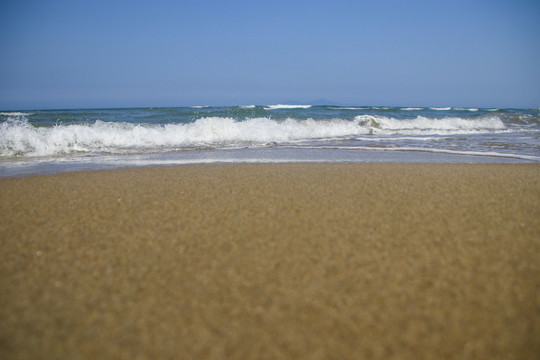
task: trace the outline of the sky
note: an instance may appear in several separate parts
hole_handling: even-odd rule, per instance
[[[177,1],[155,0],[0,0],[0,110],[215,105],[234,105],[321,102],[348,105],[501,107],[540,108],[540,0],[439,0],[319,1],[287,0],[259,1],[211,0]]]

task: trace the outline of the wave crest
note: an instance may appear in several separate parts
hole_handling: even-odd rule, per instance
[[[494,116],[474,118],[461,118],[457,117],[441,118],[430,118],[419,116],[414,119],[398,119],[379,116],[365,115],[360,115],[355,117],[355,121],[364,126],[370,126],[373,130],[380,129],[380,133],[405,134],[410,135],[435,134],[451,134],[470,133],[484,131],[501,130],[507,128],[499,117]]]
[[[269,110],[288,109],[307,109],[312,107],[312,105],[290,105],[278,104],[276,105],[267,105],[269,106],[265,107],[265,110]]]
[[[466,134],[505,130],[505,124],[496,116],[473,118],[434,118],[418,117],[414,119],[398,119],[379,116],[361,115],[352,120],[336,119],[319,120],[307,119],[303,120],[289,119],[277,121],[266,117],[237,120],[227,117],[206,117],[187,124],[170,123],[162,125],[136,124],[121,122],[107,122],[98,120],[90,124],[78,124],[58,125],[51,127],[34,127],[23,117],[0,122],[0,156],[48,156],[73,153],[106,153],[119,154],[175,150],[206,147],[264,146],[268,144],[333,139],[353,139],[365,135],[433,135]]]

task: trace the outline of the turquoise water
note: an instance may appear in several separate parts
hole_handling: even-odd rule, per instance
[[[5,111],[0,113],[0,176],[14,176],[35,173],[48,173],[74,170],[197,163],[291,162],[471,162],[476,163],[499,162],[540,163],[540,109],[431,108],[425,107],[322,106],[300,105],[248,105],[224,107],[199,106],[195,107],[70,110]]]

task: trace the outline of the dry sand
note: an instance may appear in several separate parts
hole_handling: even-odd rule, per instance
[[[540,165],[289,164],[281,165],[213,165],[102,171],[0,180],[0,358],[5,359],[180,359],[299,359],[424,359],[538,359],[540,355]]]

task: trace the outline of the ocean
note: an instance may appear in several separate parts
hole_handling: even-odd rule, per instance
[[[0,112],[0,177],[7,177],[56,173],[68,171],[190,164],[223,163],[334,162],[367,163],[393,162],[400,163],[540,163],[540,109],[454,108],[290,105],[247,105],[243,106],[202,106],[162,108],[93,109],[63,110],[9,111]]]

